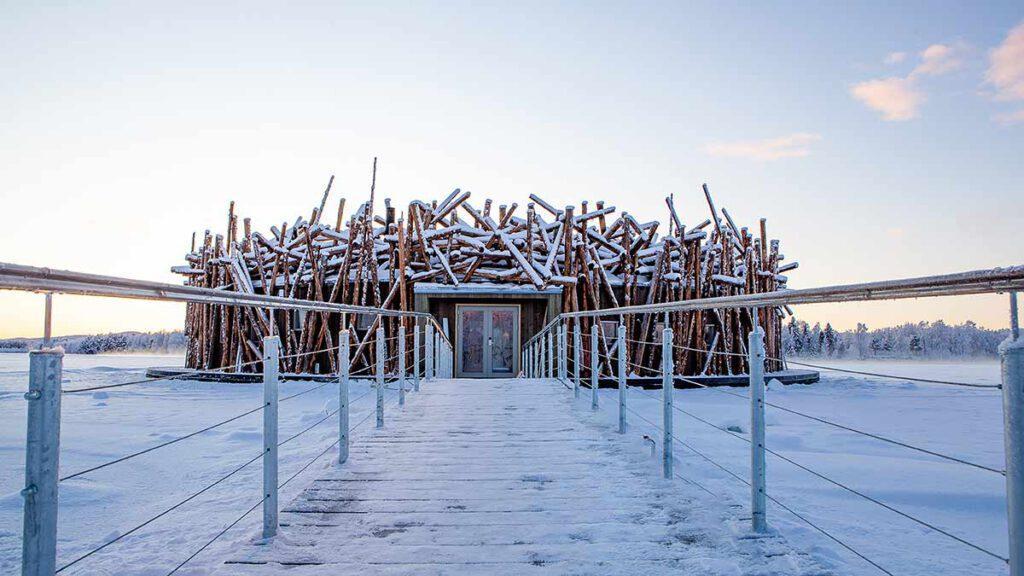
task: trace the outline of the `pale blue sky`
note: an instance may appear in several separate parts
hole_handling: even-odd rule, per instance
[[[663,197],[674,191],[691,225],[707,217],[699,185],[708,182],[718,201],[747,226],[763,215],[789,258],[802,262],[791,283],[794,288],[1022,263],[1024,122],[1011,119],[1024,105],[1024,84],[1009,33],[1024,20],[1024,5],[1017,3],[759,3],[643,4],[639,3],[387,4],[190,5],[141,3],[31,6],[6,2],[0,13],[0,207],[0,260],[170,281],[169,266],[180,263],[192,230],[222,229],[229,199],[261,229],[310,211],[330,174],[337,174],[336,191],[362,201],[373,155],[381,157],[380,190],[397,202],[441,196],[457,186],[500,201],[520,201],[534,191],[557,203],[603,199],[644,218],[664,218]],[[1005,298],[986,297],[880,305],[803,307],[801,316],[849,325],[861,318],[873,326],[918,319],[976,320],[992,327],[1006,324]],[[179,306],[60,299],[57,332],[179,326]],[[0,293],[0,336],[38,333],[37,297]],[[1010,80],[991,84],[992,50],[1010,44],[1000,65]],[[855,98],[857,84],[888,78],[868,95]],[[935,44],[946,49],[934,60],[920,54]]]

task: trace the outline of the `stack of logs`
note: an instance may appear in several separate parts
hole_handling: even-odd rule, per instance
[[[187,265],[171,268],[193,286],[404,311],[411,310],[414,283],[427,281],[458,286],[465,283],[526,284],[538,288],[561,287],[564,312],[774,291],[785,287],[785,272],[797,267],[797,263],[783,264],[778,241],[768,239],[763,218],[756,233],[737,226],[726,209],[717,210],[706,185],[703,189],[711,217],[688,229],[683,223],[670,196],[666,201],[669,218],[665,228],[657,221],[643,223],[603,202],[558,208],[535,194],[523,209],[517,204],[495,206],[488,198],[479,209],[469,203],[470,193],[456,189],[440,202],[412,201],[402,214],[387,199],[378,213],[375,202],[376,161],[369,199],[346,218],[344,198],[339,201],[334,222],[324,221],[333,176],[311,216],[272,227],[267,235],[254,231],[249,218],[243,219],[241,233],[232,201],[225,235],[206,233],[197,247],[195,234]],[[400,323],[410,335],[413,319],[318,312],[299,312],[191,303],[186,312],[187,367],[206,369],[242,364],[256,371],[263,335],[281,334],[285,372],[336,372],[335,337],[343,326],[350,329],[354,351],[351,370],[355,373],[375,366],[374,330],[382,324],[392,345]],[[677,375],[746,373],[746,337],[755,320],[747,308],[670,313],[668,320],[676,335],[675,362]],[[658,374],[660,363],[659,331],[665,315],[637,314],[625,317],[631,372],[641,376]],[[764,308],[756,321],[765,328],[767,357],[780,359],[782,308]],[[616,317],[598,323],[602,356],[614,340]],[[583,318],[580,328],[589,335],[591,319]],[[781,368],[777,361],[769,361],[769,371]],[[601,371],[613,371],[609,363]]]

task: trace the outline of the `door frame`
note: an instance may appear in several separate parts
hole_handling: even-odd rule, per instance
[[[520,357],[522,321],[522,308],[520,304],[482,303],[465,302],[455,304],[455,346],[456,350],[455,357],[455,377],[484,378],[512,378],[518,375],[520,363]],[[462,330],[463,318],[462,311],[466,309],[480,309],[485,312],[495,309],[514,309],[516,317],[514,327],[515,332],[512,339],[513,351],[511,372],[507,374],[467,373],[462,372]],[[483,353],[487,353],[486,346]]]

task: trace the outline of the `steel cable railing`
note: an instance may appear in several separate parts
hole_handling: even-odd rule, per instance
[[[819,478],[914,522],[997,559],[1008,561],[1007,558],[967,540],[953,534],[926,521],[911,515],[905,512],[829,477],[769,448],[765,447],[766,452]],[[673,409],[718,430],[749,444],[751,440],[739,434],[710,422],[678,407],[673,405]],[[642,391],[642,395],[655,400],[659,399]],[[979,466],[964,462],[966,464],[978,467]]]
[[[973,462],[954,456],[927,449],[874,433],[861,430],[845,425],[837,423],[764,400],[765,405],[785,412],[840,429],[891,444],[943,459],[1005,476],[1005,470],[998,469]],[[707,385],[689,378],[674,376],[677,380],[719,393],[749,401],[749,397],[716,387]]]
[[[263,457],[264,451],[260,453],[223,476],[182,500],[152,517],[88,552],[65,564],[56,570],[57,574],[70,567],[134,533],[158,519],[177,509],[230,478]]]
[[[851,545],[811,521],[771,495],[766,493],[766,498],[808,525],[813,529],[827,537],[858,557],[889,576],[894,576],[894,574],[856,549]],[[673,432],[668,432],[671,439],[747,487],[752,487],[750,482],[686,442],[679,439]],[[659,431],[664,432],[664,429],[631,408],[627,406],[627,410]]]
[[[166,576],[171,576],[176,573],[189,562],[205,550],[250,514],[267,501],[268,497],[264,496],[241,515],[218,533],[201,547],[170,571]]]
[[[60,482],[72,479],[134,458],[174,444],[212,430],[250,415],[265,409],[269,404],[266,403],[256,408],[185,435],[161,443],[150,447],[115,459],[111,461],[76,472],[59,478]]]
[[[620,414],[628,412],[659,430],[665,430],[640,413],[624,404],[622,387],[623,365],[641,372],[660,374],[666,379],[664,369],[660,371],[620,357],[628,352],[622,348],[622,343],[659,346],[663,355],[669,350],[684,349],[709,354],[720,353],[676,345],[671,342],[671,330],[666,330],[667,342],[641,340],[619,337],[614,344],[607,345],[607,354],[596,348],[593,342],[580,353],[581,340],[575,336],[571,355],[564,348],[569,342],[561,336],[563,328],[553,329],[551,323],[530,341],[534,343],[527,350],[527,358],[533,363],[531,375],[543,377],[557,372],[587,386],[607,367],[613,371],[619,360],[620,402]],[[943,528],[884,502],[759,443],[759,449],[794,466],[803,471],[928,529],[993,558],[1009,562],[1009,558],[959,536]],[[762,397],[756,399],[759,403],[812,421],[951,462],[1005,476],[1006,471],[842,424],[781,405],[767,402]],[[762,490],[761,495],[886,574],[890,572],[829,532]],[[839,369],[835,371],[895,379],[976,388],[1001,388],[997,386],[938,379],[910,377],[872,372]],[[753,446],[753,441],[662,399],[666,410],[681,413]],[[671,443],[679,443],[753,489],[753,484],[677,438],[670,430]],[[670,382],[680,381],[753,402],[753,398],[716,388],[692,379],[673,375]],[[753,351],[748,354],[720,352],[725,355],[743,357],[753,363]],[[685,479],[666,465],[666,473]],[[650,399],[659,399],[641,389],[640,394]],[[832,367],[793,362],[827,370]],[[557,353],[551,350],[551,345],[557,341]],[[590,377],[581,377],[585,369]],[[591,407],[597,409],[596,398]],[[762,350],[760,358],[766,358]]]
[[[106,542],[60,567],[56,572],[61,572],[97,553],[179,508],[234,476],[264,456],[266,449],[257,455],[218,479],[152,517],[138,524],[114,538]],[[67,476],[63,480],[79,476],[131,458],[186,438],[182,437],[172,441],[120,459]],[[329,415],[277,444],[279,447],[303,435],[337,414],[340,410],[334,410]],[[171,575],[209,545],[212,541],[171,571]],[[354,431],[373,414],[373,410],[368,410],[366,416],[350,430]],[[338,444],[337,440],[316,456],[313,461],[321,457]],[[368,396],[370,392],[366,392],[349,402],[350,407]],[[265,405],[260,407],[233,419],[265,409]],[[296,473],[278,487],[281,488],[297,475]],[[308,468],[311,462],[300,470],[300,472]],[[240,519],[249,514],[253,510],[249,510]],[[238,523],[235,521],[228,529]],[[195,436],[195,432],[187,437]],[[266,499],[260,499],[260,504]],[[203,431],[213,428],[209,427]]]
[[[232,529],[246,517],[258,508],[267,498],[264,497],[227,526],[219,532],[191,555],[169,572],[167,576],[171,576],[192,560]],[[335,440],[279,485],[279,488],[283,488],[339,444],[340,440]],[[373,415],[372,409],[357,423],[349,431],[355,431]],[[365,394],[356,399],[357,401],[369,394]]]
[[[950,455],[913,445],[905,442],[837,423],[770,402],[765,401],[765,405],[773,408],[847,431],[946,460],[1005,476],[1005,471]],[[693,379],[675,375],[673,379],[705,389],[743,399],[749,401],[749,397],[702,383]],[[945,381],[922,379],[916,379],[923,381],[977,387],[983,386]],[[616,359],[598,351],[598,356],[610,364]],[[639,369],[654,370],[627,360],[627,365]],[[673,405],[673,409],[699,420],[700,418]],[[900,376],[871,373],[866,375],[879,376],[900,379]],[[651,343],[626,338],[626,342],[636,342]],[[681,347],[692,350],[697,350],[692,348]],[[672,344],[675,348],[680,346]]]
[[[386,338],[382,329],[375,334],[376,364],[354,372],[349,357],[352,343],[348,330],[339,332],[336,345],[281,355],[279,337],[265,337],[262,358],[244,362],[240,353],[236,361],[225,366],[62,390],[60,374],[64,358],[60,349],[46,349],[30,356],[29,390],[25,395],[29,407],[25,482],[25,519],[23,569],[27,573],[65,571],[149,526],[233,478],[262,458],[265,472],[263,497],[170,572],[179,570],[259,506],[264,504],[264,538],[277,534],[277,489],[291,482],[319,458],[338,445],[340,461],[347,460],[350,432],[361,426],[376,412],[380,424],[385,403],[380,401],[353,427],[348,424],[349,407],[362,402],[376,387],[378,395],[397,388],[399,404],[403,403],[406,390],[419,390],[421,375],[444,377],[450,374],[453,347],[444,329],[427,313],[372,310],[378,316],[403,316],[417,319],[411,334],[404,333],[405,320],[397,332]],[[264,413],[264,451],[148,518],[57,568],[56,563],[57,546],[56,529],[57,485],[183,442],[259,412]],[[151,383],[202,378],[207,375],[235,371],[263,364],[264,399],[262,405],[179,436],[60,477],[58,445],[60,425],[59,396],[87,393]],[[0,263],[0,287],[24,290],[175,301],[226,307],[234,306],[311,311],[327,314],[369,313],[372,309],[251,294],[242,294],[11,265]],[[279,404],[311,393],[337,383],[343,395],[338,407],[278,442]],[[278,447],[293,444],[336,416],[339,422],[338,439],[278,486],[277,482]],[[330,379],[279,399],[278,393],[282,360],[339,353],[338,370]],[[348,382],[362,373],[378,377],[378,384],[357,398],[348,398]],[[390,375],[383,374],[384,364],[396,364]],[[410,373],[416,387],[407,387],[403,382]],[[45,332],[49,334],[49,293]],[[419,318],[429,320],[421,333]],[[397,378],[402,386],[385,386]],[[411,355],[411,368],[403,367]]]
[[[954,386],[984,389],[1001,389],[1003,385],[997,384],[983,384],[933,379],[872,372],[853,370],[806,363],[787,359],[785,362],[796,365],[837,372],[909,381]],[[778,358],[769,357],[768,359],[778,361]]]
[[[72,394],[96,391],[142,384],[172,380],[183,379],[187,380],[192,379],[196,376],[198,372],[182,372],[184,373],[148,378],[127,382],[63,390],[61,394]],[[253,361],[210,369],[203,370],[198,373],[214,373],[260,363],[261,361]]]

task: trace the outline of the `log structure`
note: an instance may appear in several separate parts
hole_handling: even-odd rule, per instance
[[[773,291],[786,286],[784,273],[797,267],[796,263],[784,264],[778,241],[769,239],[764,218],[752,229],[738,226],[725,208],[717,208],[706,185],[702,188],[710,217],[687,228],[671,197],[665,199],[668,220],[643,222],[602,202],[564,206],[532,193],[525,204],[495,205],[489,198],[474,207],[470,193],[456,189],[440,201],[414,201],[400,211],[387,200],[376,202],[376,160],[368,200],[347,215],[344,197],[328,208],[333,176],[310,215],[258,232],[247,217],[240,224],[234,202],[229,206],[224,234],[205,233],[197,246],[194,234],[186,265],[172,268],[188,285],[395,310],[411,310],[416,283],[448,284],[452,287],[518,284],[540,289],[560,288],[563,312]],[[353,374],[374,366],[375,346],[369,345],[378,326],[382,325],[390,341],[402,322],[410,336],[413,319],[356,314],[292,311],[191,304],[186,311],[187,367],[209,369],[237,364],[257,370],[263,335],[281,335],[286,372],[336,372],[335,340],[342,326],[351,330]],[[627,357],[632,373],[641,376],[657,375],[660,364],[660,331],[666,321],[675,332],[675,372],[682,375],[746,373],[746,335],[757,321],[765,329],[767,357],[780,358],[783,308],[769,308],[756,311],[721,309],[663,315],[639,314],[597,322],[602,359],[608,354],[618,321],[626,322],[628,344]],[[592,319],[583,318],[578,328],[587,336]],[[601,371],[612,374],[612,364],[605,360]],[[769,371],[781,368],[777,361],[769,360]]]

